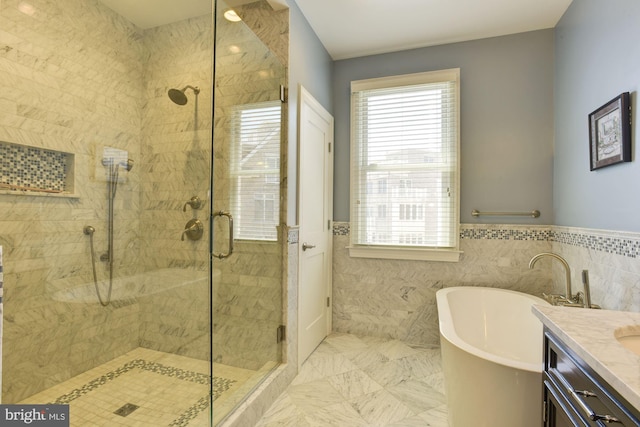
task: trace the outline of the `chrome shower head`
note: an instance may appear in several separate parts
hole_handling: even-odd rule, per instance
[[[183,89],[177,89],[173,88],[168,90],[168,96],[175,104],[180,105],[186,105],[188,101],[185,92],[188,89],[192,89],[196,97],[200,93],[200,89],[198,87],[194,87],[190,85],[186,85]]]

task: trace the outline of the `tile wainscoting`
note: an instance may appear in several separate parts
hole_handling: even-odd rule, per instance
[[[553,227],[552,251],[559,253],[567,260],[572,270],[572,280],[573,292],[582,291],[581,271],[587,269],[589,273],[592,303],[600,305],[603,309],[640,312],[640,233],[624,232],[588,229],[565,227]],[[563,289],[563,273],[555,269],[554,283],[559,284],[553,291],[557,292]]]
[[[552,226],[467,224],[462,224],[460,229],[461,261],[454,263],[350,258],[346,248],[349,243],[349,223],[334,223],[333,297],[333,330],[339,332],[398,339],[410,343],[426,345],[438,345],[439,337],[435,293],[438,289],[455,286],[484,286],[505,288],[536,295],[564,291],[564,274],[559,263],[543,260],[532,270],[528,268],[529,261],[536,253],[554,251],[567,259],[572,269],[574,291],[582,290],[580,278],[582,269],[590,269],[593,302],[607,309],[640,310],[640,293],[636,292],[640,284],[640,234]]]

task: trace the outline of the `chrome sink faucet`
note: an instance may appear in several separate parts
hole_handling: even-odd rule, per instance
[[[563,299],[568,302],[575,302],[572,294],[571,287],[571,273],[569,265],[566,260],[559,255],[552,253],[548,252],[544,252],[536,255],[530,260],[529,264],[529,268],[532,269],[538,260],[544,257],[551,257],[559,261],[563,266],[565,270],[566,282],[566,294],[563,296],[555,296],[560,298],[558,299]]]

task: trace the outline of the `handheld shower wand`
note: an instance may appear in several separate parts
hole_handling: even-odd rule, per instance
[[[131,170],[134,162],[130,159],[116,161],[117,159],[113,157],[108,157],[102,159],[102,164],[108,168],[107,177],[108,217],[108,245],[107,252],[100,257],[100,261],[107,261],[109,268],[109,287],[106,301],[103,300],[98,286],[95,262],[95,254],[93,240],[93,236],[95,232],[95,228],[91,226],[86,226],[83,230],[84,234],[89,235],[90,239],[92,264],[94,283],[99,301],[101,305],[106,306],[110,303],[113,284],[114,242],[114,201],[117,189],[119,167],[123,167],[127,171]]]

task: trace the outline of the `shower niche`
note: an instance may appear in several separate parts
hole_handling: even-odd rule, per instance
[[[32,196],[74,196],[74,163],[75,157],[73,153],[65,152],[30,146],[0,141],[0,194],[26,194]]]

